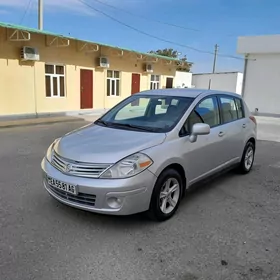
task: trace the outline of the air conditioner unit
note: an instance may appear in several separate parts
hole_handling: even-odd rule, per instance
[[[108,58],[104,57],[100,57],[99,60],[99,67],[105,68],[109,68],[109,62]]]
[[[40,56],[37,48],[29,47],[26,46],[21,48],[21,60],[27,61],[29,60],[34,61],[38,61],[40,58]]]
[[[153,65],[151,64],[146,64],[146,66],[145,71],[149,73],[153,73]]]

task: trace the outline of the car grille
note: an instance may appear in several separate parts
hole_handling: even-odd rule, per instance
[[[97,195],[93,195],[80,193],[77,195],[70,194],[61,190],[55,188],[47,184],[48,188],[57,196],[62,199],[72,202],[82,205],[91,206],[95,206],[96,196]]]
[[[96,164],[77,162],[71,161],[63,158],[56,153],[54,152],[51,163],[54,167],[60,171],[69,175],[77,176],[79,177],[98,178],[106,169],[110,167],[110,164]]]

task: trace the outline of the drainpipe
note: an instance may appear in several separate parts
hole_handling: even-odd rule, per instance
[[[247,68],[249,54],[245,54],[244,64],[243,79],[242,86],[242,90],[241,94],[244,99],[245,87],[246,82]]]
[[[34,71],[34,106],[35,104],[34,108],[35,112],[35,117],[38,118],[37,103],[37,99],[36,84],[36,66],[35,64],[33,65]]]

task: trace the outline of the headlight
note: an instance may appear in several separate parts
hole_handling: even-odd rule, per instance
[[[54,141],[49,147],[47,151],[46,156],[47,159],[51,164],[52,158],[54,145],[57,143],[60,138],[56,139]]]
[[[138,153],[131,155],[115,164],[101,175],[100,178],[103,178],[118,179],[131,177],[136,175],[143,171],[153,164],[153,161],[146,155],[141,153]]]

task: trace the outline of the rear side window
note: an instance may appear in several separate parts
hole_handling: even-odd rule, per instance
[[[219,97],[221,105],[221,113],[223,121],[223,123],[228,123],[234,121],[238,119],[238,112],[234,98],[230,97]]]
[[[237,109],[237,113],[238,119],[240,119],[244,118],[244,110],[243,105],[241,99],[237,98],[235,98],[236,107]]]

